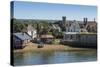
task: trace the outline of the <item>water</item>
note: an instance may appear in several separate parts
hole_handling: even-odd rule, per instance
[[[29,65],[44,64],[53,64],[57,63],[55,64],[60,63],[66,63],[79,62],[94,61],[98,60],[97,59],[97,54],[96,50],[91,50],[93,51],[57,51],[45,52],[47,51],[43,52],[26,52],[18,53],[14,53],[14,65],[19,65],[17,66],[22,65]]]

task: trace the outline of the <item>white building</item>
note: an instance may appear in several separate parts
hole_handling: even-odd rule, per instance
[[[65,44],[72,46],[76,46],[85,47],[89,47],[96,48],[97,46],[97,34],[96,33],[92,33],[86,32],[88,31],[84,28],[82,28],[80,27],[78,22],[74,21],[72,24],[67,27],[66,28],[66,32],[64,33],[63,42]]]
[[[81,29],[78,22],[76,21],[72,21],[74,22],[69,25],[69,22],[68,25],[66,28],[66,32],[80,32]]]
[[[32,27],[32,25],[28,25],[27,30],[28,35],[30,35],[33,39],[37,37],[37,30]]]
[[[68,26],[66,27],[66,32],[64,34],[63,40],[77,40],[79,38],[76,35],[79,35],[79,33],[89,33],[87,31],[85,28],[81,28],[78,22],[74,20],[71,24],[68,23]],[[78,34],[77,34],[78,33]]]
[[[80,27],[78,23],[76,22],[78,21],[74,21],[71,25],[70,28],[70,32],[79,32],[80,31]]]

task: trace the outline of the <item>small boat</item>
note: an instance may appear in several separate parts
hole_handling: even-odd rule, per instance
[[[37,43],[38,41],[38,46],[36,47],[40,48],[43,48],[44,46],[43,42],[39,39],[38,39]]]

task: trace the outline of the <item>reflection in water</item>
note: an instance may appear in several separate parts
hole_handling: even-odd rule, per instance
[[[58,51],[52,52],[54,51],[50,52],[28,52],[18,53],[14,53],[14,65],[25,65],[40,64],[46,64],[61,63],[67,63],[76,62],[91,61],[96,61],[97,59],[97,53],[94,49],[94,51]]]

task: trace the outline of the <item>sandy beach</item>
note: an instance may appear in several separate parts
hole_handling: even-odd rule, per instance
[[[21,49],[14,49],[14,52],[20,52],[33,51],[71,51],[84,50],[94,50],[96,49],[86,48],[79,48],[71,47],[59,44],[60,45],[49,44],[45,44],[43,48],[38,48],[37,46],[39,45],[34,43],[31,43],[27,44],[27,46],[25,48]]]

